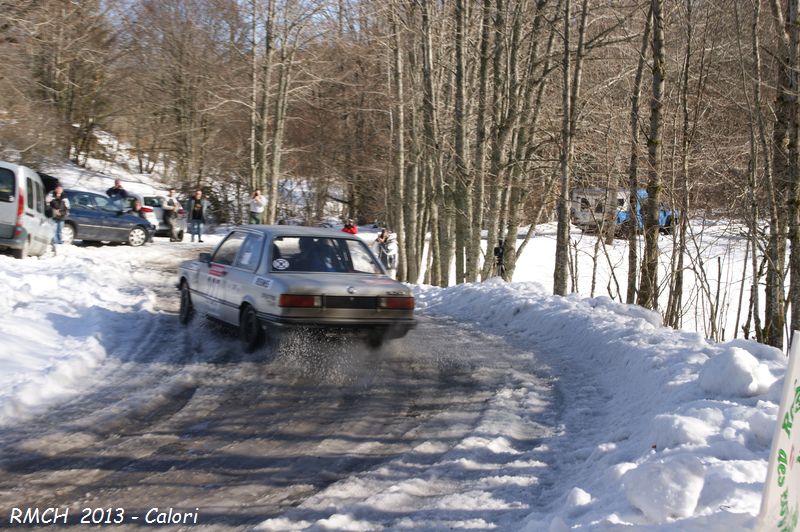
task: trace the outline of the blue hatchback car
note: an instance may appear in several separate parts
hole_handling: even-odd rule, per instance
[[[112,200],[105,195],[86,191],[74,190],[64,190],[70,204],[70,210],[62,231],[62,239],[65,244],[69,244],[76,240],[81,240],[86,244],[97,244],[101,242],[125,242],[132,246],[141,246],[152,238],[154,227],[146,220],[131,213],[126,206]]]

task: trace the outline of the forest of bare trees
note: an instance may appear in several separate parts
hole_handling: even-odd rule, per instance
[[[346,215],[362,222],[380,220],[394,228],[402,250],[398,278],[440,285],[486,279],[493,274],[492,249],[505,241],[505,279],[513,278],[518,258],[542,222],[557,221],[552,279],[541,279],[562,296],[574,290],[568,196],[573,188],[590,186],[629,190],[633,206],[638,189],[647,189],[643,237],[631,231],[627,273],[608,294],[613,298],[660,311],[666,324],[680,328],[687,290],[685,273],[692,269],[709,310],[708,336],[719,339],[714,288],[697,253],[697,228],[690,220],[723,218],[741,223],[749,246],[743,316],[734,333],[782,347],[790,330],[800,329],[800,139],[798,0],[633,0],[170,0],[0,0],[0,157],[33,165],[66,157],[78,165],[103,154],[94,134],[104,130],[129,145],[139,173],[162,172],[169,183],[187,191],[202,186],[231,221],[240,221],[237,201],[259,187],[270,199],[264,222],[274,222],[287,212],[278,190],[285,180],[303,181],[309,192],[301,215],[309,224],[321,218],[330,201],[344,205]],[[683,212],[668,238],[659,234],[658,209],[663,202]]]

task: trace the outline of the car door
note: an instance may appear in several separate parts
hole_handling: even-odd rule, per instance
[[[231,272],[239,250],[247,235],[245,231],[232,231],[217,248],[209,262],[203,264],[200,279],[200,288],[206,299],[205,311],[207,315],[234,324],[238,324],[238,312],[234,321],[231,320],[232,312],[226,308],[232,305],[238,309],[238,304],[232,301],[226,291],[226,278]]]
[[[29,212],[25,211],[29,222],[27,225],[31,235],[32,247],[31,254],[41,254],[46,252],[52,240],[53,234],[53,229],[51,221],[47,218],[45,213],[44,188],[36,175],[31,171],[26,169],[26,185],[28,197],[33,198],[33,207]]]
[[[105,196],[94,194],[93,198],[98,214],[98,220],[100,224],[100,230],[103,236],[100,240],[119,241],[126,241],[130,230],[131,224],[122,214],[124,213],[123,207],[120,203],[116,202]]]
[[[222,306],[224,320],[230,323],[238,323],[239,317],[239,308],[254,284],[255,272],[260,264],[265,238],[263,234],[248,232],[241,244],[232,267],[228,268],[227,272],[222,281],[225,299],[232,304]]]
[[[80,191],[67,191],[67,197],[70,203],[70,207],[68,219],[72,221],[76,228],[76,233],[75,238],[82,240],[102,240],[99,236],[99,215],[94,204],[92,193]]]

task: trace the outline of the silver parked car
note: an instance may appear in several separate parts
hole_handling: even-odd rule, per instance
[[[306,227],[253,225],[234,228],[211,254],[201,253],[199,259],[182,263],[179,269],[179,286],[181,294],[180,321],[186,324],[195,313],[238,326],[246,350],[254,350],[265,340],[278,338],[281,332],[292,327],[363,337],[371,347],[379,347],[384,340],[403,336],[417,324],[414,318],[414,299],[409,288],[387,276],[383,267],[363,241],[352,235],[330,229]]]
[[[29,255],[42,255],[49,249],[54,233],[54,225],[46,215],[47,211],[45,201],[46,190],[41,178],[37,173],[28,167],[0,161],[0,250],[9,249],[15,258],[24,258]]]
[[[165,196],[155,195],[146,195],[128,192],[128,195],[126,208],[132,208],[134,200],[139,200],[145,213],[145,219],[149,222],[156,228],[153,236],[170,236],[170,230],[164,219],[162,204]],[[178,238],[182,241],[187,227],[187,221],[185,209],[179,208],[176,220],[178,227]]]

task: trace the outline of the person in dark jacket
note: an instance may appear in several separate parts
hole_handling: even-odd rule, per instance
[[[123,200],[128,198],[128,194],[126,190],[122,186],[120,179],[115,179],[114,186],[110,188],[106,191],[106,195],[112,200]]]
[[[207,201],[202,196],[202,191],[198,189],[188,203],[188,212],[190,227],[191,239],[192,243],[197,235],[198,241],[202,243],[203,227],[206,221],[207,210],[208,206]]]
[[[70,206],[68,198],[63,194],[63,188],[59,185],[54,189],[52,198],[49,205],[52,211],[52,218],[55,223],[55,232],[53,240],[53,244],[63,244],[63,239],[62,234],[65,221],[69,213]]]

